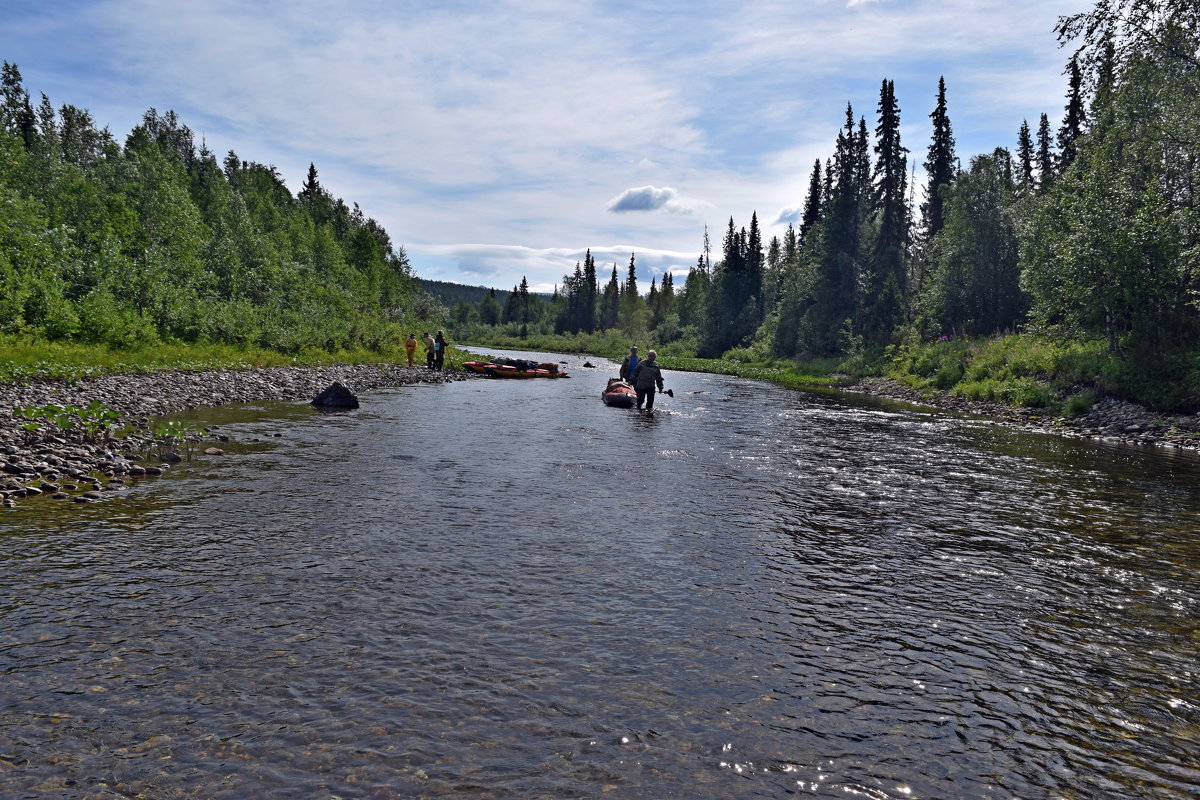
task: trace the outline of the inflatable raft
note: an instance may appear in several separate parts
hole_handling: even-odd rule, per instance
[[[632,385],[619,378],[611,378],[601,394],[601,398],[605,405],[622,408],[632,408],[636,403],[636,393]]]
[[[492,377],[514,379],[541,378],[559,378],[568,377],[567,373],[560,371],[557,364],[548,363],[529,366],[500,363],[473,361],[463,362],[463,367],[469,371]]]

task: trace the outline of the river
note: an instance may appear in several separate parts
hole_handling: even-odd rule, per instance
[[[776,798],[1194,798],[1200,791],[1200,464],[1195,457],[1042,436],[870,399],[808,394],[728,377],[670,372],[654,415],[603,407],[597,395],[615,364],[563,355],[571,379],[417,385],[365,393],[358,411],[323,415],[300,403],[233,405],[182,415],[231,436],[226,457],[202,457],[88,507],[36,497],[0,514],[0,796],[7,798]]]

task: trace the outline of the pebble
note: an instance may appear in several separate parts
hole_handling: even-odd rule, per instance
[[[15,507],[16,499],[44,493],[86,504],[102,497],[97,475],[109,479],[108,491],[124,489],[118,476],[161,476],[170,464],[146,465],[138,464],[153,418],[193,408],[262,400],[309,401],[336,380],[358,391],[419,383],[440,383],[478,378],[470,373],[435,372],[422,367],[402,367],[390,364],[368,364],[319,367],[280,367],[248,370],[174,371],[84,378],[74,382],[36,381],[19,384],[0,384],[0,490],[0,504],[7,508]],[[96,399],[120,415],[119,423],[134,429],[132,436],[101,445],[80,444],[59,436],[45,436],[33,443],[27,442],[12,409],[25,406],[65,405],[86,406]],[[214,447],[205,449],[205,455],[226,455],[224,450]],[[220,433],[211,438],[226,443],[230,436]],[[81,483],[91,491],[72,496]],[[181,458],[172,452],[165,459],[176,463]],[[62,475],[78,482],[57,484]],[[29,482],[40,482],[41,488],[30,486]]]
[[[927,394],[905,387],[893,380],[885,378],[864,378],[845,389],[849,391],[972,415],[987,417],[1000,424],[1033,431],[1101,441],[1107,443],[1163,447],[1200,452],[1200,415],[1185,415],[1154,412],[1136,404],[1109,397],[1097,400],[1087,414],[1077,417],[1055,417],[1044,410],[1006,406],[1000,404],[969,400],[944,391]]]

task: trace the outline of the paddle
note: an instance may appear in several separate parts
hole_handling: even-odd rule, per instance
[[[667,396],[674,397],[674,393],[672,389],[665,389],[664,392]]]

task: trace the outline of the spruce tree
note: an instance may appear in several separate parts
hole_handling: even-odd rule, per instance
[[[22,140],[27,150],[32,148],[36,134],[36,123],[28,92],[24,89],[22,76],[17,65],[4,61],[0,75],[0,129],[18,135]]]
[[[1063,122],[1057,134],[1057,143],[1059,154],[1059,173],[1065,170],[1075,159],[1077,152],[1077,141],[1083,132],[1086,120],[1082,82],[1082,75],[1077,58],[1072,58],[1069,67],[1070,76],[1067,102]]]
[[[884,80],[880,90],[879,117],[876,133],[873,210],[875,221],[875,239],[872,250],[870,283],[867,288],[869,295],[865,300],[872,306],[866,326],[877,341],[885,341],[902,318],[907,270],[905,257],[908,239],[907,182],[908,176],[906,150],[900,142],[900,112],[895,97],[893,81]]]
[[[834,173],[833,166],[833,158],[831,157],[826,159],[825,164],[824,181],[822,186],[821,205],[822,214],[830,203],[833,196]]]
[[[1020,187],[1025,192],[1032,191],[1035,187],[1033,166],[1034,162],[1034,148],[1030,129],[1027,120],[1023,120],[1018,136],[1017,153]]]
[[[620,286],[617,265],[614,263],[610,280],[606,285],[600,301],[599,326],[601,330],[609,330],[617,327],[619,323],[620,307]]]
[[[782,276],[786,272],[783,242],[778,236],[773,236],[766,250],[763,286],[762,314],[764,319],[770,317],[774,311],[778,300],[778,291]]]
[[[829,194],[821,227],[820,248],[814,253],[815,271],[811,302],[796,302],[796,310],[804,308],[805,318],[797,343],[822,354],[838,352],[845,322],[855,320],[857,307],[857,290],[860,274],[860,231],[863,200],[870,192],[870,170],[863,170],[865,123],[856,130],[852,106],[847,104],[845,125],[839,133],[830,167],[826,172]]]
[[[501,308],[497,299],[495,289],[491,288],[484,300],[480,303],[479,314],[480,322],[484,324],[493,326],[499,324],[501,317]]]
[[[645,324],[644,315],[644,301],[640,296],[637,284],[636,267],[636,253],[631,253],[626,280],[622,286],[620,304],[620,327],[626,331],[635,334],[641,331]]]
[[[663,321],[673,313],[675,304],[675,294],[672,274],[669,270],[664,273],[659,294],[659,300],[660,314]]]
[[[744,291],[749,313],[749,322],[744,328],[735,332],[739,339],[749,338],[763,319],[763,307],[764,257],[761,233],[755,211],[752,215],[750,228],[745,240],[744,250],[745,256],[745,276],[746,286]]]
[[[707,336],[707,330],[703,330],[708,323],[709,299],[711,287],[710,274],[706,266],[706,254],[701,252],[694,267],[689,270],[682,292],[678,300],[679,320],[681,326],[689,327]],[[705,239],[707,243],[707,228]]]
[[[864,117],[860,117],[857,134],[854,140],[854,162],[853,173],[855,177],[858,194],[859,210],[864,213],[869,208],[873,198],[871,151],[870,138],[867,125]]]
[[[583,274],[583,285],[581,289],[580,310],[580,330],[591,333],[596,329],[596,310],[598,298],[598,291],[597,278],[594,259],[588,248],[585,258]]]
[[[1047,114],[1043,113],[1040,118],[1037,136],[1037,163],[1039,171],[1038,182],[1039,192],[1045,192],[1053,181],[1055,176],[1055,157],[1052,149],[1050,124]]]
[[[810,179],[808,192],[804,204],[798,238],[799,244],[803,245],[809,233],[821,217],[824,191],[821,168],[821,162],[819,158],[815,160]]]
[[[652,282],[647,297],[647,306],[650,316],[650,327],[653,328],[657,326],[661,320],[661,313],[659,291],[656,284],[656,278],[652,276]]]
[[[526,276],[523,276],[517,292],[517,321],[523,324],[527,324],[530,319],[530,296]]]
[[[924,167],[927,175],[926,201],[922,206],[925,240],[933,239],[944,227],[944,200],[941,195],[944,188],[953,182],[955,171],[955,144],[947,111],[945,83],[943,76],[939,80],[936,106],[930,117],[933,123],[933,133]]]
[[[519,287],[515,285],[506,299],[503,309],[502,320],[505,324],[519,322],[520,314],[520,307]]]

